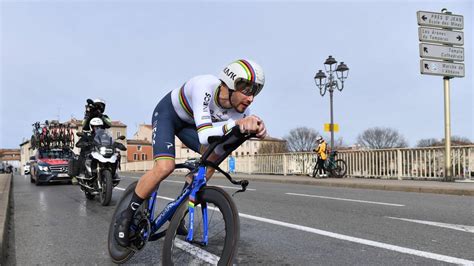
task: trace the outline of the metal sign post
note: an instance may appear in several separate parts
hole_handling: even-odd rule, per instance
[[[438,13],[425,11],[418,11],[417,14],[418,25],[424,27],[420,27],[418,32],[420,44],[420,70],[421,74],[443,76],[444,92],[444,105],[445,137],[445,168],[444,166],[445,181],[453,181],[451,153],[451,132],[450,109],[450,79],[456,77],[465,77],[465,68],[463,63],[456,63],[453,61],[464,61],[464,48],[455,46],[462,46],[464,43],[464,35],[462,31],[453,31],[456,30],[462,30],[464,26],[464,20],[462,15],[454,15],[443,8],[442,13]],[[423,58],[436,59],[434,60],[428,60]],[[443,44],[442,45],[430,44],[431,43]]]

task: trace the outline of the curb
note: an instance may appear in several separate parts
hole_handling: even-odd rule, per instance
[[[8,224],[10,212],[10,208],[11,194],[10,192],[12,183],[12,175],[2,175],[1,177],[4,178],[6,176],[6,180],[5,185],[3,188],[0,187],[4,191],[1,191],[0,204],[0,265],[4,265],[6,261],[8,242]]]

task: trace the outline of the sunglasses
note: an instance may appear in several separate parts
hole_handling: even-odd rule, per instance
[[[238,91],[247,96],[255,96],[262,90],[263,86],[259,84],[245,80],[239,80],[241,81],[236,81],[235,86],[236,91]]]

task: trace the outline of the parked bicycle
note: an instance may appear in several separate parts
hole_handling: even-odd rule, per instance
[[[231,183],[242,186],[240,190],[234,193],[244,192],[249,184],[247,180],[236,181],[218,166],[230,153],[253,135],[244,135],[240,133],[238,125],[222,137],[210,137],[208,149],[197,163],[197,168],[190,164],[177,164],[175,168],[188,168],[194,176],[192,183],[178,196],[176,200],[168,204],[161,213],[155,216],[155,207],[157,203],[158,187],[136,212],[131,225],[130,247],[122,247],[115,241],[114,230],[116,220],[129,203],[138,182],[133,183],[126,189],[122,198],[117,205],[109,230],[108,245],[109,253],[113,261],[117,263],[123,263],[128,260],[137,252],[143,249],[146,243],[165,237],[162,252],[162,265],[168,265],[213,264],[230,265],[235,257],[240,234],[240,225],[238,211],[231,197],[222,188],[206,185],[206,168],[211,167],[222,173]],[[179,232],[178,227],[183,220],[189,233]],[[171,218],[170,223],[166,229],[161,227]]]
[[[342,159],[335,159],[338,153],[337,151],[333,151],[329,154],[328,158],[324,164],[324,169],[321,170],[323,170],[331,176],[333,177],[342,178],[346,175],[347,171],[347,167],[346,162]],[[316,163],[313,170],[312,177],[316,178],[321,171],[320,167],[318,163]]]

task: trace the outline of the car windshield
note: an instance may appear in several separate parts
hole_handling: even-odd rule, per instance
[[[111,146],[113,142],[113,140],[109,133],[106,130],[102,129],[97,129],[95,133],[94,140],[94,142],[101,146]]]
[[[39,159],[68,159],[72,156],[72,152],[70,150],[52,149],[53,150],[48,150],[40,151],[39,154]]]

